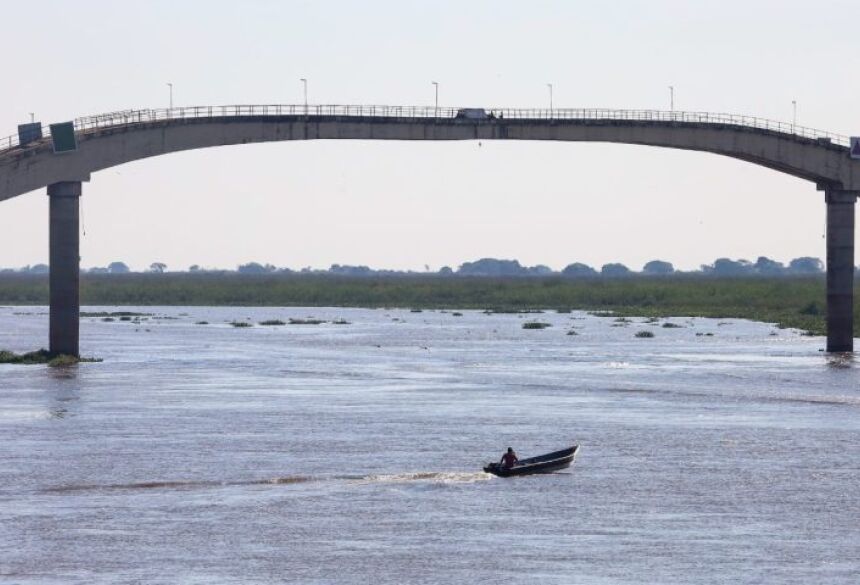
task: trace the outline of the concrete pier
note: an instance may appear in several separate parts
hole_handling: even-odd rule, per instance
[[[827,352],[853,352],[854,278],[854,267],[855,213],[856,201],[860,191],[845,191],[828,189],[825,193],[827,214]]]
[[[50,220],[49,239],[50,275],[49,279],[50,291],[50,344],[49,348],[52,353],[79,356],[79,314],[80,310],[79,287],[80,256],[79,245],[79,201],[82,190],[82,182],[59,182],[48,185],[47,191],[50,199]]]

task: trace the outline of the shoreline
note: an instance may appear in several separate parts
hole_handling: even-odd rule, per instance
[[[569,279],[554,277],[541,278],[443,277],[338,277],[314,275],[235,275],[178,273],[81,276],[81,307],[147,307],[154,306],[271,307],[394,308],[429,310],[487,310],[497,312],[550,311],[609,311],[620,317],[671,317],[738,318],[773,324],[781,328],[794,328],[816,335],[824,335],[826,307],[825,285],[823,277],[762,277],[731,279],[700,277],[610,278]],[[48,302],[48,281],[45,275],[0,276],[0,305],[13,307],[46,306]],[[860,295],[855,295],[855,330],[860,331]]]

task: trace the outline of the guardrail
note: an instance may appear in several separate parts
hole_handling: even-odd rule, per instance
[[[357,117],[436,119],[454,119],[462,108],[422,106],[330,105],[295,105],[242,105],[181,107],[162,109],[125,110],[74,119],[75,130],[81,132],[96,129],[171,120],[229,117],[258,116]],[[485,110],[490,118],[514,120],[602,120],[666,122],[700,124],[730,125],[776,132],[814,140],[823,139],[839,145],[848,146],[851,140],[846,136],[779,121],[755,117],[720,113],[654,110],[625,110],[592,108],[570,109],[562,108],[538,109],[490,108]],[[18,135],[0,138],[0,152],[19,147]],[[50,127],[46,125],[42,128],[44,138],[50,137]]]

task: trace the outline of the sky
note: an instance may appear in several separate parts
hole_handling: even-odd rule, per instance
[[[167,107],[172,82],[175,105],[302,103],[302,78],[307,78],[309,102],[331,104],[433,105],[436,80],[441,107],[548,107],[551,82],[555,107],[669,109],[669,85],[675,87],[675,109],[732,113],[791,121],[796,100],[798,124],[848,135],[860,135],[859,2],[835,0],[613,1],[371,1],[359,2],[262,0],[202,1],[0,0],[5,55],[0,93],[0,136],[12,134],[31,112],[44,124],[122,109]],[[299,141],[213,148],[167,155],[98,172],[84,185],[81,261],[85,268],[120,260],[139,270],[161,261],[174,271],[193,265],[228,268],[252,261],[293,268],[351,264],[394,269],[435,270],[484,257],[506,258],[560,269],[569,264],[622,262],[635,269],[658,257],[687,270],[721,257],[755,259],[761,254],[784,262],[799,256],[824,257],[824,200],[812,183],[718,155],[639,146],[586,143]],[[0,268],[48,262],[48,200],[42,190],[0,203]]]

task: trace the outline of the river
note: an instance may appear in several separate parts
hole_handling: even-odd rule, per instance
[[[686,318],[625,322],[579,312],[530,315],[322,308],[86,307],[86,311],[137,310],[152,314],[133,321],[87,317],[82,322],[82,352],[105,361],[64,368],[0,365],[0,583],[7,584],[387,584],[418,583],[677,584],[685,583],[854,584],[860,582],[860,362],[826,357],[822,339],[743,320]],[[510,445],[524,458],[576,444],[582,448],[572,469],[551,475],[500,480],[480,470]],[[48,335],[45,307],[0,307],[0,348],[25,351],[44,346]],[[294,318],[327,320],[315,325],[259,326],[260,320]],[[523,329],[531,319],[552,324],[547,329]]]

